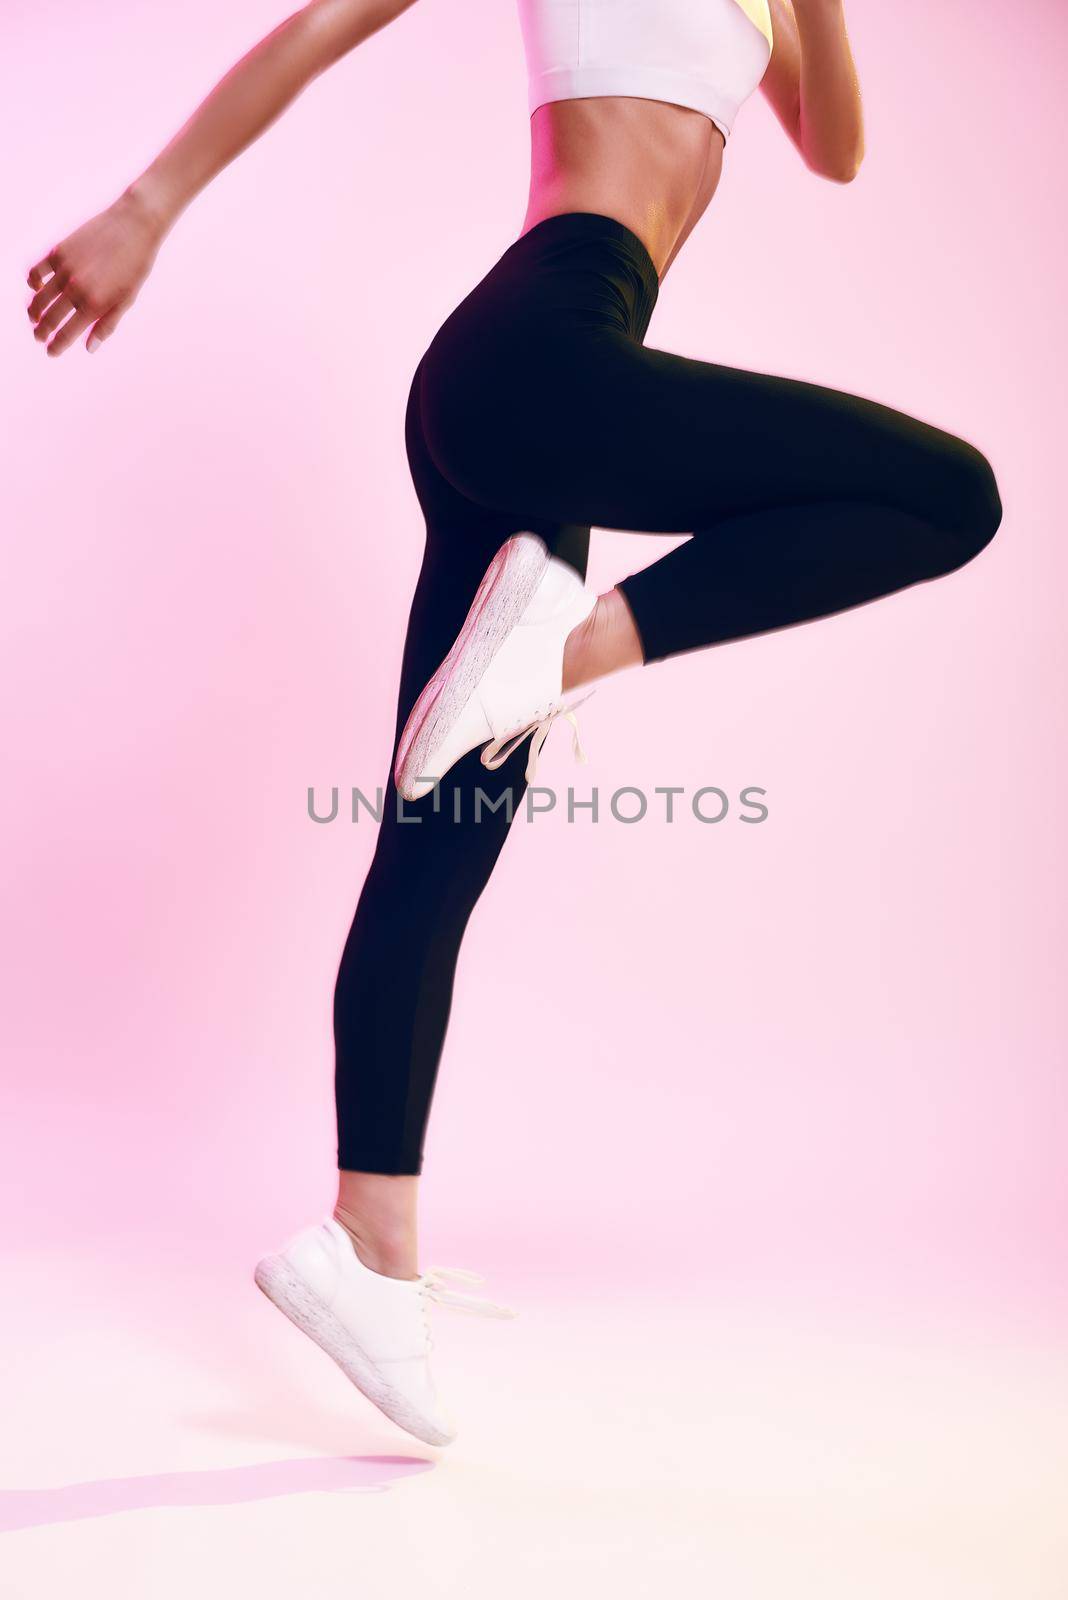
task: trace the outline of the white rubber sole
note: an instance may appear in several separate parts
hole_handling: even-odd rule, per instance
[[[394,782],[403,799],[415,799],[419,780],[442,775],[426,771],[435,750],[444,742],[498,650],[529,604],[550,558],[547,546],[537,535],[525,531],[509,538],[493,556],[458,635],[446,657],[421,692],[402,731],[394,771]]]
[[[408,1398],[393,1386],[361,1348],[343,1323],[281,1255],[264,1257],[256,1266],[254,1276],[256,1284],[278,1309],[330,1356],[361,1393],[401,1428],[430,1445],[446,1445],[456,1436],[444,1432],[427,1419]]]

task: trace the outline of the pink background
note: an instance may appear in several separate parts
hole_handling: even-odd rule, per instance
[[[590,767],[574,769],[563,733],[549,740],[541,773],[556,786],[763,786],[767,824],[521,822],[469,929],[428,1142],[422,1205],[428,1258],[599,1282],[825,1284],[839,1295],[1061,1307],[1068,1212],[1064,1155],[1064,217],[1055,196],[1068,16],[1053,0],[995,7],[854,0],[848,14],[865,96],[869,154],[856,184],[843,189],[809,175],[760,98],[742,110],[714,205],[667,276],[646,342],[693,356],[828,383],[890,403],[974,441],[996,466],[1007,515],[993,548],[963,573],[846,616],[604,682],[582,718]],[[525,205],[528,139],[520,40],[511,5],[423,3],[323,77],[180,220],[134,310],[99,354],[46,359],[25,319],[27,267],[133,178],[213,83],[284,12],[265,3],[65,6],[52,1],[8,12],[3,118],[3,410],[5,767],[3,1206],[9,1240],[22,1254],[74,1247],[120,1262],[210,1252],[237,1272],[332,1203],[334,1168],[330,1002],[337,959],[374,842],[373,825],[312,825],[305,790],[379,783],[388,753],[403,625],[421,554],[422,525],[403,456],[402,415],[413,366],[442,320],[518,233]],[[598,533],[590,575],[602,588],[664,551],[662,542]]]

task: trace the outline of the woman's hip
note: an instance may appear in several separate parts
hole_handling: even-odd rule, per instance
[[[516,366],[550,351],[559,358],[586,335],[613,335],[641,343],[644,339],[658,290],[655,271],[644,245],[625,225],[596,213],[566,212],[543,220],[514,241],[442,323],[421,361],[429,383],[515,376]]]

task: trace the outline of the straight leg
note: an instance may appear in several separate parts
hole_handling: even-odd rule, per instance
[[[338,1166],[343,1171],[411,1176],[421,1172],[425,1131],[450,1009],[457,961],[467,922],[493,870],[525,791],[526,751],[519,750],[494,772],[483,767],[476,749],[455,765],[440,783],[437,807],[431,795],[398,808],[392,773],[400,733],[419,693],[452,644],[495,550],[531,520],[472,504],[443,479],[424,448],[418,404],[421,370],[417,370],[410,392],[405,425],[409,465],[427,527],[426,548],[409,616],[399,687],[393,747],[383,785],[384,805],[376,847],[342,955],[334,995],[335,1093],[338,1121]],[[589,528],[542,522],[536,526],[555,553],[585,575]],[[476,820],[476,791],[486,797]]]

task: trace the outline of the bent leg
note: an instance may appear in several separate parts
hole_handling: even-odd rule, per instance
[[[523,338],[521,329],[507,360],[488,354],[457,401],[456,388],[433,380],[425,390],[423,413],[428,445],[441,472],[477,503],[524,506],[530,513],[629,531],[693,533],[692,540],[619,585],[636,619],[647,661],[830,614],[960,567],[988,543],[1002,519],[997,484],[987,458],[965,440],[871,400],[814,384],[707,363],[642,346],[624,335]]]

